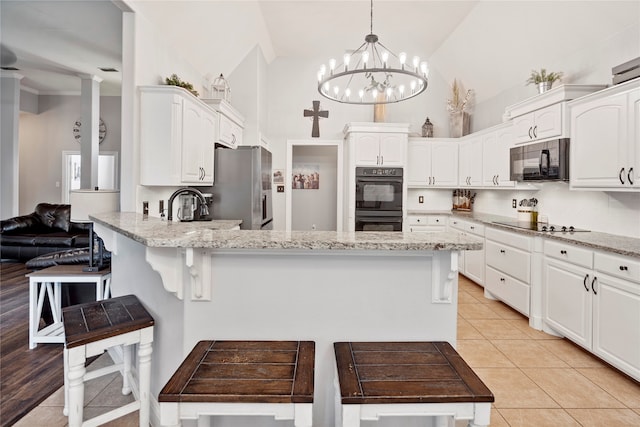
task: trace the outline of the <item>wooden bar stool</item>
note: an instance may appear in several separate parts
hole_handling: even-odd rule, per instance
[[[296,427],[312,427],[312,411],[314,376],[315,343],[308,341],[199,341],[159,394],[161,426],[180,426],[183,419],[198,420],[198,427],[207,426],[211,415],[252,415],[273,416],[277,420],[293,420]]]
[[[99,425],[135,411],[139,409],[139,426],[149,426],[150,367],[152,348],[154,320],[134,294],[95,302],[71,306],[63,309],[62,314],[65,332],[64,366],[65,376],[65,407],[64,412],[69,418],[68,423],[70,427]],[[84,392],[84,382],[120,370],[123,376],[123,394],[128,394],[133,390],[138,400],[83,422]],[[122,346],[122,363],[86,373],[85,364],[87,358],[101,354],[106,350],[116,346]],[[136,385],[131,374],[132,354],[132,346],[137,344],[138,380]]]
[[[470,427],[489,426],[491,403],[495,399],[490,391],[448,342],[340,342],[334,344],[337,370],[336,385],[336,426],[347,427],[359,427],[361,420],[378,420],[383,416],[423,416],[436,417],[436,426],[452,426],[455,419],[467,419]]]

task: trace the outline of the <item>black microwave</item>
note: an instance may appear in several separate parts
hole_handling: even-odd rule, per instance
[[[521,145],[510,149],[510,180],[522,182],[539,181],[569,181],[569,151],[570,143],[568,138]]]

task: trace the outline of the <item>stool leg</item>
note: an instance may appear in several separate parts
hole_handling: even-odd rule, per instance
[[[68,352],[65,345],[65,347],[63,350],[63,357],[64,379],[64,400],[63,415],[68,416],[69,412],[68,406],[69,396],[69,388],[68,373],[69,369],[68,364],[69,364],[68,357],[69,359]]]
[[[132,353],[132,345],[123,345],[123,372],[122,377],[123,381],[122,394],[127,396],[131,391],[129,381],[131,369]]]
[[[67,350],[67,357],[68,371],[66,380],[69,384],[68,389],[69,400],[68,398],[68,408],[69,418],[68,423],[69,427],[81,427],[83,420],[84,394],[84,376],[86,371],[85,366],[85,346],[80,346]]]
[[[139,419],[139,425],[145,427],[149,426],[150,408],[150,375],[152,347],[153,333],[153,327],[142,329],[141,334],[141,341],[138,347],[138,355],[139,395],[140,402]]]
[[[470,420],[468,426],[471,427],[484,427],[489,426],[490,422],[491,403],[476,403],[474,410],[475,414],[474,418]]]
[[[341,427],[360,427],[360,405],[354,404],[353,405],[349,404],[350,405],[342,405],[342,420]]]
[[[313,416],[312,415],[312,404],[306,403],[299,404],[294,404],[294,427],[312,427]]]
[[[199,415],[197,421],[197,427],[210,427],[211,425],[211,419],[212,417],[208,415]]]
[[[30,290],[29,288],[30,296],[30,305],[29,328],[29,349],[34,349],[37,345],[34,341],[35,336],[38,328],[40,312],[38,310],[39,305],[38,302],[38,282],[31,278],[30,279]]]

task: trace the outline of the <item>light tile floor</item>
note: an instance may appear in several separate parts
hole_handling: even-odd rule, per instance
[[[483,288],[460,275],[459,286],[458,351],[492,391],[496,397],[491,416],[491,427],[640,427],[640,384],[619,372],[567,340],[554,337],[529,327],[527,318],[500,302],[484,299]],[[131,398],[120,394],[121,378],[117,373],[90,382],[86,388],[86,413],[91,417]],[[66,427],[66,417],[62,415],[63,391],[61,388],[16,424],[20,427],[42,426],[53,427]],[[137,426],[137,412],[106,425],[120,427]],[[102,356],[91,367],[103,364],[107,356]],[[463,427],[466,423],[458,422],[455,427]]]
[[[640,426],[640,384],[636,382],[569,341],[555,337],[528,327],[528,319],[502,303],[484,298],[483,288],[463,276],[459,276],[459,305],[457,350],[491,390],[496,398],[491,415],[491,426],[530,427],[636,427]],[[465,423],[456,423],[461,427]]]

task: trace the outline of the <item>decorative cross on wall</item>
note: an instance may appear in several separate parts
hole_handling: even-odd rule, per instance
[[[324,118],[328,118],[329,114],[328,110],[320,111],[320,101],[312,101],[313,106],[313,110],[305,109],[304,112],[304,117],[313,117],[312,133],[311,137],[320,137],[319,130],[319,119],[320,117]]]

